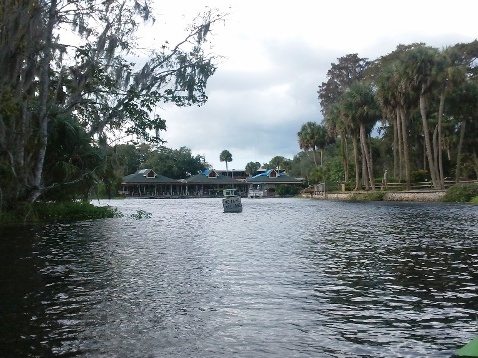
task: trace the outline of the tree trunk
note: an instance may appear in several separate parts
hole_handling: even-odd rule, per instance
[[[373,173],[373,164],[372,145],[370,136],[367,136],[368,149],[369,149],[367,153],[368,157],[369,169],[369,178],[370,176],[372,190],[375,190],[375,181]]]
[[[423,131],[425,142],[426,151],[431,178],[434,188],[439,188],[436,172],[436,166],[434,161],[432,144],[430,138],[430,134],[429,130],[427,117],[426,112],[426,99],[424,95],[420,93],[420,111],[422,119]]]
[[[403,178],[404,157],[405,155],[404,156],[405,151],[403,143],[403,126],[402,122],[403,120],[401,114],[402,114],[401,110],[397,107],[396,114],[397,129],[398,143],[398,151],[399,155],[398,160],[398,178],[400,182]]]
[[[343,158],[344,174],[344,181],[347,182],[349,181],[349,174],[348,155],[348,148],[347,139],[345,135],[342,135],[341,139],[342,141],[342,154]]]
[[[472,160],[473,158],[473,167],[475,172],[475,176],[478,177],[478,158],[477,154],[476,149],[473,149]]]
[[[366,189],[368,190],[370,185],[372,190],[375,190],[372,167],[372,163],[370,154],[367,142],[367,137],[365,132],[365,128],[361,123],[360,128],[360,139],[362,146],[362,159],[365,165],[364,181],[366,181]]]
[[[393,174],[394,178],[398,178],[399,158],[401,158],[401,152],[399,149],[399,124],[398,126],[399,120],[399,115],[397,110],[395,117],[392,121],[393,129]]]
[[[440,96],[439,112],[438,119],[438,165],[439,175],[440,189],[444,189],[444,179],[443,158],[443,151],[442,146],[443,148],[442,128],[444,108],[445,101],[446,89],[444,88],[441,93]]]
[[[318,168],[319,167],[317,157],[317,151],[315,147],[313,148],[312,149],[313,153],[313,157],[316,168]]]
[[[360,146],[362,154],[360,160],[361,158],[362,176],[361,184],[365,189],[367,191],[370,189],[369,184],[369,180],[367,172],[367,165],[364,153],[363,153],[365,149],[364,148],[363,144],[360,139]]]
[[[410,179],[410,173],[411,169],[409,152],[408,139],[408,125],[405,111],[402,107],[400,110],[401,126],[402,131],[403,151],[403,155],[405,164],[406,190],[410,190],[411,186]]]
[[[462,119],[460,127],[460,131],[459,142],[457,150],[456,171],[456,177],[455,179],[456,183],[460,183],[461,169],[462,150],[464,139],[466,125],[466,121]]]
[[[50,64],[52,56],[53,32],[53,28],[56,20],[57,10],[57,0],[51,0],[48,16],[47,25],[45,30],[44,39],[43,57],[40,70],[39,77],[40,86],[39,91],[39,123],[38,146],[38,151],[35,160],[33,171],[33,176],[31,181],[27,200],[32,203],[40,196],[43,190],[43,169],[48,139],[48,129],[49,115],[47,106],[48,102],[49,87],[50,81]]]
[[[357,136],[352,136],[353,147],[355,166],[355,189],[353,190],[357,190],[361,189],[360,176],[360,167],[359,154],[358,141],[356,137]]]

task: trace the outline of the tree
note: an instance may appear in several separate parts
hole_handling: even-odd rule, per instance
[[[370,83],[362,82],[355,82],[350,87],[342,96],[340,103],[343,118],[348,119],[347,123],[350,129],[349,133],[351,134],[353,139],[356,168],[356,189],[360,187],[359,178],[359,158],[361,159],[362,169],[362,176],[367,190],[371,186],[372,190],[375,189],[371,149],[369,145],[370,137],[370,133],[380,117],[380,109],[375,99],[375,95],[372,87]],[[360,144],[360,155],[357,145],[358,141]]]
[[[324,125],[331,139],[340,138],[342,151],[342,156],[344,171],[344,178],[347,182],[349,175],[347,135],[349,134],[340,110],[338,104],[343,93],[355,82],[364,78],[371,63],[367,58],[361,58],[356,54],[349,54],[339,58],[337,63],[332,63],[330,68],[327,73],[327,81],[322,83],[319,87],[318,96],[324,118]]]
[[[255,173],[256,173],[259,168],[260,170],[261,164],[258,162],[250,162],[246,164],[245,171],[247,175],[251,176]]]
[[[269,162],[267,166],[267,168],[272,169],[285,169],[289,160],[282,156],[274,156]]]
[[[203,157],[199,155],[193,156],[191,150],[185,146],[178,149],[174,149],[162,147],[153,152],[149,160],[148,160],[141,166],[144,168],[152,168],[159,174],[175,179],[182,179],[206,170],[206,166],[203,160]]]
[[[134,173],[140,169],[141,165],[144,161],[144,156],[138,149],[136,145],[130,144],[121,144],[114,147],[113,151],[117,161],[118,165],[118,169],[122,176],[125,176]]]
[[[462,169],[463,148],[466,147],[473,148],[474,146],[469,144],[476,142],[476,132],[470,129],[477,120],[478,118],[478,81],[470,80],[465,83],[453,89],[449,97],[449,107],[448,112],[452,114],[456,120],[457,133],[456,138],[454,141],[457,149],[456,158],[455,181],[459,182],[461,177]],[[470,143],[467,145],[467,141]]]
[[[115,189],[111,188],[114,176],[107,173],[110,166],[107,158],[98,146],[92,146],[88,135],[75,119],[70,116],[56,117],[51,120],[48,127],[48,135],[49,139],[45,156],[44,169],[44,179],[45,185],[48,189],[42,193],[42,199],[49,201],[66,201],[87,198],[92,188],[102,179],[106,184],[110,195]]]
[[[391,53],[378,59],[369,71],[374,72],[374,81],[377,87],[377,97],[380,105],[385,116],[392,117],[393,128],[394,132],[393,138],[394,158],[394,176],[398,176],[401,181],[402,177],[402,168],[404,168],[406,184],[407,189],[410,189],[411,183],[411,158],[409,141],[414,134],[411,125],[412,113],[416,110],[419,96],[417,88],[414,84],[413,80],[409,80],[409,71],[408,66],[410,65],[406,60],[408,53],[424,46],[424,43],[415,43],[408,45],[400,45]]]
[[[226,164],[226,170],[228,176],[228,162],[231,162],[232,160],[232,154],[227,150],[223,150],[220,154],[219,158],[221,162],[225,162]]]
[[[327,118],[330,109],[340,98],[350,85],[356,81],[363,79],[366,71],[370,64],[367,58],[361,58],[356,54],[349,54],[337,59],[338,63],[332,63],[330,68],[327,73],[327,82],[323,82],[319,87],[318,96],[324,118]]]
[[[160,103],[171,103],[177,106],[201,105],[208,100],[205,92],[207,81],[215,73],[217,57],[204,51],[210,29],[226,16],[209,10],[197,18],[189,28],[183,40],[173,46],[165,43],[149,53],[147,59],[140,66],[130,61],[135,57],[136,31],[139,25],[152,19],[151,1],[140,2],[133,0],[93,2],[86,0],[29,0],[21,2],[5,1],[0,8],[0,72],[4,74],[0,80],[0,168],[11,174],[1,179],[1,187],[13,188],[2,195],[4,207],[10,208],[19,202],[32,203],[48,189],[45,167],[49,138],[49,127],[53,120],[71,117],[83,127],[91,143],[106,152],[108,141],[119,132],[152,143],[162,143],[159,132],[166,129],[165,120],[158,116],[152,116],[153,109]],[[73,35],[77,41],[73,44],[62,41]],[[81,172],[73,181],[86,176],[87,172]],[[67,28],[72,28],[72,34],[67,32]]]
[[[317,167],[319,166],[317,158],[317,149],[319,149],[321,156],[320,161],[320,165],[322,165],[323,154],[323,150],[328,143],[327,131],[326,131],[325,127],[314,122],[309,121],[302,125],[301,130],[297,133],[300,150],[301,149],[306,152],[310,150],[313,152],[314,162]]]

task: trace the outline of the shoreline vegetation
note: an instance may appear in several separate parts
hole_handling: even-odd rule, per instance
[[[13,212],[6,212],[0,213],[0,225],[36,224],[41,223],[77,221],[102,219],[124,216],[115,207],[107,206],[98,206],[86,201],[74,201],[70,202],[36,202],[30,206],[23,206],[19,207]],[[427,202],[469,203],[478,204],[478,183],[467,183],[465,184],[456,184],[445,190],[422,189],[407,191],[382,191],[378,190],[374,191],[349,191],[341,192],[337,191],[313,193],[305,193],[299,194],[299,197],[320,200],[340,200],[353,202],[360,201],[394,201]],[[133,218],[148,218],[149,216],[139,212]]]
[[[340,192],[336,191],[328,192],[307,193],[301,194],[302,197],[323,200],[363,201],[398,201],[421,202],[437,202],[460,203],[478,203],[478,183],[460,183],[452,186],[445,190],[433,189],[400,190],[386,191],[379,190],[371,191],[344,191]]]
[[[17,210],[0,213],[0,225],[4,226],[9,225],[34,224],[57,222],[70,222],[118,217],[123,216],[116,208],[108,206],[97,206],[86,201],[56,202],[44,202],[38,201],[31,205],[23,205],[15,209]]]

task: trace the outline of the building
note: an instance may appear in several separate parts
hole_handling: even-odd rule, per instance
[[[214,170],[209,169],[199,174],[183,179],[178,180],[159,175],[153,169],[142,169],[134,173],[124,177],[121,186],[120,194],[130,197],[146,197],[155,198],[205,196],[222,196],[223,190],[229,188],[236,188],[243,196],[247,196],[247,182],[238,180],[225,176],[219,174]]]
[[[247,177],[246,181],[249,185],[248,192],[248,197],[254,198],[261,197],[268,197],[275,196],[275,192],[276,186],[281,185],[289,185],[300,186],[303,184],[303,180],[290,177],[285,172],[274,169],[270,169],[248,178]]]
[[[247,196],[247,183],[241,180],[219,174],[215,169],[208,169],[201,173],[182,180],[181,181],[186,184],[188,195],[203,196],[222,196],[223,190],[230,188],[238,189],[238,192],[243,196]]]
[[[217,174],[221,175],[235,179],[241,180],[245,180],[248,176],[245,171],[246,170],[238,170],[234,169],[230,170],[219,170],[213,169],[215,170]]]
[[[141,169],[134,173],[126,176],[123,179],[119,193],[126,196],[135,197],[156,197],[177,196],[182,195],[185,191],[184,184],[180,181],[156,174],[153,169]]]
[[[271,197],[275,196],[275,190],[277,185],[290,185],[301,186],[304,181],[288,176],[285,172],[273,169],[261,171],[257,175],[244,178],[238,175],[238,179],[229,176],[221,175],[221,171],[210,169],[196,175],[191,176],[185,179],[176,180],[157,174],[153,169],[140,169],[136,173],[125,176],[121,184],[120,194],[129,197],[165,198],[174,197],[208,197],[223,196],[223,189],[237,189],[241,196],[254,198],[263,197]]]

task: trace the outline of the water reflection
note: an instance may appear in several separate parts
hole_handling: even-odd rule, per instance
[[[477,306],[477,208],[464,205],[324,202],[294,199],[245,199],[243,214],[222,214],[220,201],[212,199],[191,200],[137,200],[111,201],[126,214],[126,218],[39,227],[0,228],[2,300],[1,349],[10,356],[204,357],[233,356],[242,357],[386,357],[447,356],[475,335],[476,328],[472,322]],[[153,213],[151,219],[138,221],[127,216],[140,209]]]

